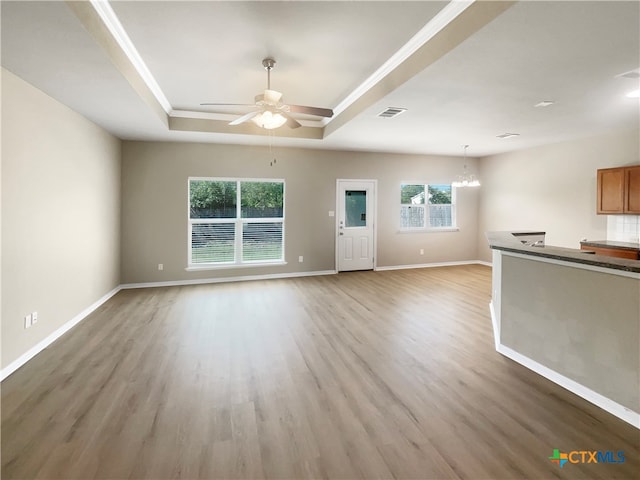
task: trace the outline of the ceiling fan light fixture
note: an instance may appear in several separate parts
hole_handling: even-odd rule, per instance
[[[258,126],[265,129],[269,130],[278,128],[282,126],[286,123],[287,119],[281,114],[277,112],[273,112],[269,110],[265,110],[252,118],[251,120]]]
[[[333,110],[326,108],[287,104],[282,103],[282,93],[271,89],[270,74],[276,62],[271,58],[266,58],[261,62],[267,72],[267,88],[261,93],[255,96],[255,104],[251,105],[247,104],[215,103],[200,103],[204,106],[228,106],[251,107],[256,109],[231,121],[228,125],[235,126],[252,120],[258,127],[270,130],[276,129],[286,124],[289,128],[294,129],[301,127],[303,125],[290,114],[299,114],[324,117],[329,118],[333,117]]]

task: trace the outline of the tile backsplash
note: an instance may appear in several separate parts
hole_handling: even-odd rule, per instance
[[[632,215],[609,215],[607,219],[607,240],[614,241],[618,241],[636,243],[640,243],[640,216]]]

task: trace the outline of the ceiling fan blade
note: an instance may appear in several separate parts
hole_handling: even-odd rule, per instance
[[[333,110],[325,108],[314,107],[295,105],[289,105],[289,111],[292,113],[296,113],[312,115],[316,116],[327,117],[329,118],[333,116]]]
[[[260,111],[254,111],[246,114],[229,123],[231,126],[238,125],[247,121],[251,119],[256,116],[259,112]]]
[[[202,103],[199,105],[204,106],[234,106],[251,107],[255,107],[255,104],[245,104],[225,103]]]
[[[287,119],[286,124],[289,128],[293,129],[298,128],[302,126],[299,122],[284,112],[279,113]]]

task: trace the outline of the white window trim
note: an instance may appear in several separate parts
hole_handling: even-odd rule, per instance
[[[247,262],[240,264],[233,263],[207,264],[193,264],[185,268],[185,271],[197,271],[220,270],[228,269],[249,268],[270,266],[287,265],[288,262],[284,261],[266,261],[257,263],[259,262],[251,263]]]
[[[458,227],[427,227],[423,228],[411,228],[399,229],[396,233],[405,234],[427,233],[450,232],[456,232],[461,229]]]
[[[410,234],[415,233],[457,232],[460,230],[457,224],[457,188],[449,183],[444,183],[432,182],[430,183],[418,181],[404,181],[400,182],[400,188],[404,185],[425,185],[425,197],[429,186],[438,185],[451,185],[451,207],[452,225],[444,227],[432,227],[427,225],[428,216],[427,215],[429,205],[426,198],[424,204],[419,204],[425,207],[425,227],[412,227],[402,228],[402,226],[398,227],[397,233],[406,233]],[[399,209],[410,204],[399,203]]]
[[[285,247],[286,191],[286,183],[284,178],[258,178],[210,177],[187,177],[187,214],[188,218],[187,247],[187,264],[186,271],[195,271],[229,269],[286,265]],[[244,218],[240,217],[228,218],[198,219],[191,219],[190,185],[191,181],[237,182],[238,186],[243,182],[282,183],[283,187],[283,208],[282,217],[272,218]],[[213,223],[229,223],[235,225],[235,243],[236,260],[232,262],[200,263],[192,263],[192,224],[211,224]],[[282,259],[271,260],[242,261],[242,227],[243,223],[282,223]],[[241,212],[241,188],[236,188],[236,203],[237,213]]]

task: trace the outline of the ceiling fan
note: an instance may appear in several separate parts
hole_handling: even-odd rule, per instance
[[[263,91],[265,92],[255,96],[255,104],[204,103],[201,103],[202,106],[236,106],[251,107],[255,110],[243,115],[229,123],[229,125],[238,125],[250,120],[260,127],[267,129],[273,129],[278,128],[286,123],[289,128],[297,128],[302,125],[289,114],[303,114],[330,118],[334,115],[332,109],[286,104],[282,102],[282,93],[271,89],[270,84],[270,74],[275,65],[276,61],[271,58],[266,58],[262,60],[262,64],[267,71],[267,88]]]

